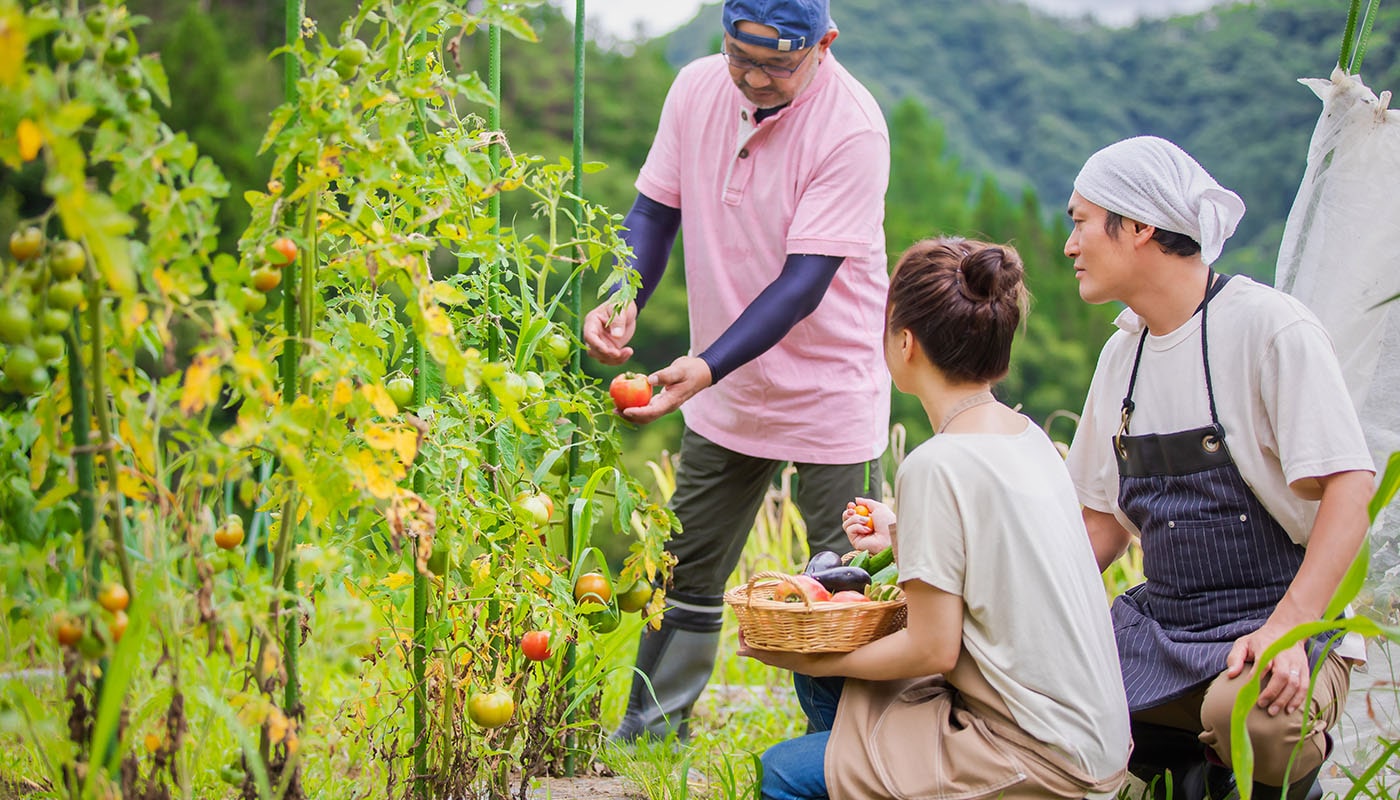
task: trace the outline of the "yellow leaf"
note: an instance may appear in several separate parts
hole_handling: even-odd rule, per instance
[[[425,326],[429,334],[436,336],[452,336],[451,324],[445,313],[439,308],[435,306],[426,306],[422,309]]]
[[[397,406],[382,386],[372,383],[368,383],[361,386],[361,393],[372,405],[378,414],[384,417],[389,418],[395,417],[398,412]]]
[[[155,452],[156,445],[148,427],[144,427],[145,420],[138,420],[138,424],[143,424],[142,430],[137,432],[126,418],[119,421],[119,431],[123,440],[131,449],[135,462],[135,466],[145,474],[152,474],[156,473]]]
[[[395,463],[384,465],[390,468],[387,472],[376,460],[373,453],[369,451],[358,451],[351,459],[352,466],[357,469],[360,478],[358,482],[373,496],[380,499],[388,499],[399,494],[398,481],[404,477],[405,472],[401,466]]]
[[[413,574],[407,571],[400,571],[387,576],[379,581],[380,584],[391,590],[396,590],[412,583],[414,579]]]
[[[145,323],[149,317],[149,308],[145,301],[140,299],[129,302],[122,302],[119,307],[119,314],[120,326],[124,336],[128,338],[134,334],[138,327]]]
[[[275,744],[281,742],[286,736],[290,728],[289,720],[281,710],[274,706],[270,708],[267,720],[269,741]]]
[[[45,480],[49,463],[52,444],[47,436],[42,434],[35,439],[31,449],[30,464],[30,491],[36,491],[41,488]]]
[[[188,414],[198,413],[208,406],[216,402],[222,383],[218,375],[218,363],[207,354],[198,354],[187,370],[179,405],[181,412]]]
[[[138,474],[128,468],[123,468],[117,475],[117,489],[122,495],[131,500],[139,502],[144,502],[149,499],[149,492],[146,484]]]
[[[26,45],[24,30],[24,19],[18,3],[6,3],[0,19],[0,86],[15,86],[22,74]]]
[[[44,142],[44,137],[42,132],[35,123],[28,118],[24,118],[19,122],[17,131],[19,148],[21,159],[26,162],[36,158]]]
[[[344,378],[338,381],[333,389],[332,398],[332,406],[334,410],[338,411],[350,402],[353,398],[353,388],[349,381]]]
[[[468,303],[470,299],[465,292],[458,287],[449,283],[437,282],[432,285],[432,297],[439,303],[445,305],[462,305]]]
[[[406,426],[399,426],[369,425],[364,431],[365,440],[373,448],[380,451],[393,450],[397,452],[401,462],[405,466],[411,465],[416,457],[417,447],[417,432]]]

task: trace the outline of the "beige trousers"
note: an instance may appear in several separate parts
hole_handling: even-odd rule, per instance
[[[1335,725],[1345,704],[1350,682],[1351,661],[1331,652],[1319,668],[1310,700],[1293,713],[1271,716],[1257,705],[1251,708],[1246,724],[1254,751],[1255,781],[1272,786],[1281,786],[1286,772],[1291,783],[1319,767],[1328,754],[1326,732]],[[1197,732],[1201,741],[1218,755],[1225,765],[1233,767],[1230,738],[1231,715],[1237,695],[1254,673],[1251,668],[1232,680],[1222,673],[1206,687],[1180,699],[1134,713],[1133,720]]]

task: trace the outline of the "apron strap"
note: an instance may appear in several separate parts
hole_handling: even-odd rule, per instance
[[[1208,276],[1207,290],[1203,299],[1196,309],[1202,316],[1201,328],[1202,358],[1211,419],[1216,428],[1220,429],[1208,357],[1207,340],[1207,311],[1209,302],[1219,293],[1233,276],[1225,274],[1217,275],[1212,269]],[[1133,399],[1148,329],[1144,325],[1136,351],[1127,392],[1122,402],[1120,426],[1114,440],[1117,447],[1121,450],[1119,439],[1129,433],[1129,423],[1136,406]]]

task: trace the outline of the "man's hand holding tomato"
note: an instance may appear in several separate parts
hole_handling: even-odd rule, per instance
[[[629,421],[639,424],[646,424],[675,410],[691,397],[712,384],[712,376],[709,365],[699,357],[683,356],[673,361],[671,365],[648,376],[649,383],[662,390],[655,393],[647,405],[623,410],[618,413]]]
[[[873,553],[879,552],[893,545],[896,516],[888,506],[872,499],[859,497],[848,505],[842,516],[842,525],[853,548]]]

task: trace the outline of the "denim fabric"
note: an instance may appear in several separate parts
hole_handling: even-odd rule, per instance
[[[763,774],[762,793],[767,800],[826,800],[828,796],[825,775],[825,751],[844,682],[843,678],[816,678],[794,673],[794,689],[808,720],[808,735],[774,745],[762,755]]]

